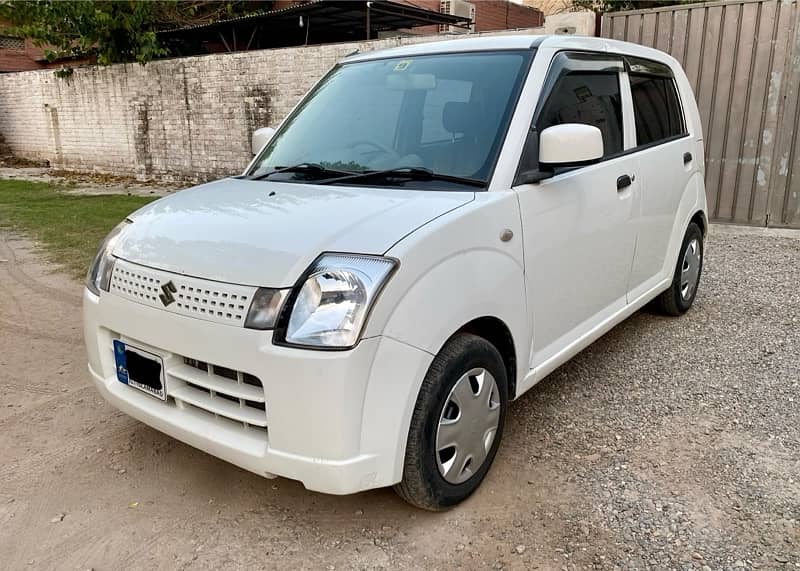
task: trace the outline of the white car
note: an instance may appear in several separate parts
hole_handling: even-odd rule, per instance
[[[104,397],[115,406],[154,428],[261,476],[298,479],[310,490],[342,495],[393,484],[402,497],[420,508],[443,509],[468,497],[483,480],[497,452],[509,403],[625,318],[652,300],[666,313],[679,316],[692,306],[700,277],[707,224],[701,123],[691,88],[678,62],[662,52],[623,42],[595,38],[502,36],[429,43],[346,57],[317,84],[276,130],[256,133],[257,156],[242,175],[195,187],[146,205],[114,229],[101,246],[90,271],[84,297],[85,332],[91,377]]]

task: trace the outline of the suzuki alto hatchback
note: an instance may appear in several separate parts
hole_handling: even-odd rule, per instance
[[[498,450],[509,403],[636,310],[653,300],[666,313],[679,316],[693,305],[702,268],[706,213],[701,122],[687,78],[674,58],[653,49],[597,38],[504,36],[430,43],[347,57],[320,80],[276,130],[260,129],[254,138],[257,155],[242,175],[198,186],[146,205],[115,228],[101,245],[87,279],[83,310],[90,373],[103,396],[113,405],[154,428],[259,475],[297,479],[309,489],[339,495],[391,485],[413,505],[438,510],[469,497],[484,478]]]

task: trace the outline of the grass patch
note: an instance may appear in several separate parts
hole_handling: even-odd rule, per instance
[[[0,180],[0,226],[28,235],[43,245],[50,260],[62,265],[77,279],[84,276],[99,243],[114,226],[133,211],[155,199],[150,197],[119,195],[82,195],[65,192],[67,187],[46,183],[11,180]]]

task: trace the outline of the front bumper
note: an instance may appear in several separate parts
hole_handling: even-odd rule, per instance
[[[188,444],[265,477],[281,476],[301,481],[310,490],[343,495],[400,482],[408,428],[419,387],[433,356],[387,337],[364,338],[352,351],[328,352],[273,346],[270,332],[256,331],[173,314],[104,292],[100,297],[84,290],[84,327],[91,375],[104,398],[129,415]],[[187,357],[257,377],[263,386],[266,428],[235,422],[174,397],[163,402],[116,380],[112,339],[117,339],[161,355],[165,364],[167,392],[181,393],[182,384],[169,373],[182,365]]]

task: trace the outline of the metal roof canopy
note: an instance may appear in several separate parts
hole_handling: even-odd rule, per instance
[[[260,48],[359,40],[367,38],[367,26],[372,39],[376,32],[412,28],[422,26],[441,25],[467,26],[472,22],[467,18],[437,12],[386,0],[363,1],[315,0],[308,3],[273,11],[258,13],[213,23],[162,31],[157,33],[166,44],[183,55],[188,55],[187,50],[197,52],[198,42],[205,43],[221,40],[228,52]]]

